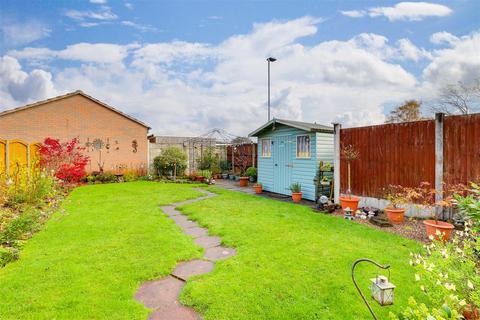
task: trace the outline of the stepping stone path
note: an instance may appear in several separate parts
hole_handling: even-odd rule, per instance
[[[198,320],[202,318],[193,309],[182,306],[178,299],[186,281],[193,276],[209,273],[213,270],[215,261],[224,259],[236,255],[236,250],[232,248],[220,247],[221,241],[220,237],[208,236],[208,229],[200,227],[196,222],[190,220],[179,211],[175,207],[200,201],[216,196],[216,195],[202,189],[196,189],[207,195],[202,197],[161,207],[162,211],[178,225],[182,229],[185,234],[192,236],[195,243],[205,249],[205,253],[202,259],[196,259],[179,263],[170,275],[158,280],[150,281],[143,283],[135,295],[135,299],[143,304],[148,308],[154,309],[147,319],[154,320]]]

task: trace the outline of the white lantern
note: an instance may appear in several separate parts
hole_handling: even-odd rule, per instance
[[[371,278],[372,284],[372,296],[381,306],[389,305],[393,304],[394,300],[394,291],[395,285],[389,282],[388,278],[384,276],[378,276],[372,280]]]

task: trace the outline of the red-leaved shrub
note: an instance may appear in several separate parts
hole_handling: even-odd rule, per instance
[[[78,145],[79,141],[75,138],[68,142],[61,143],[58,139],[46,138],[39,150],[41,167],[53,173],[55,177],[66,182],[73,183],[79,182],[86,174],[85,168],[89,161],[89,157],[83,154],[84,149]]]

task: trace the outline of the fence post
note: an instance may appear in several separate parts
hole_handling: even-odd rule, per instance
[[[10,162],[9,145],[9,140],[6,140],[5,149],[5,171],[7,176],[9,176],[10,172]]]
[[[340,138],[341,124],[337,123],[333,123],[334,127],[334,201],[335,203],[339,203],[340,191]]]
[[[443,179],[444,157],[443,139],[444,125],[444,121],[445,113],[436,113],[435,116],[435,191],[436,189],[435,201],[439,202],[443,200]],[[436,206],[436,213],[438,217],[443,210],[443,208],[439,206]]]

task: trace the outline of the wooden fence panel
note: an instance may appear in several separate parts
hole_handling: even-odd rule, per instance
[[[342,129],[340,133],[341,146],[352,144],[359,152],[360,158],[352,162],[351,169],[352,175],[351,188],[352,193],[360,196],[381,197],[383,188],[391,184],[406,186],[418,186],[421,182],[426,181],[434,185],[435,175],[435,122],[430,120],[397,124],[390,124],[357,128]],[[341,159],[341,193],[345,193],[347,189],[347,162]]]
[[[4,140],[0,140],[0,174],[4,173],[6,170],[6,141]]]
[[[12,140],[8,142],[9,158],[9,170],[10,174],[13,174],[17,168],[26,167],[28,166],[28,145],[20,140]]]
[[[38,165],[39,159],[39,152],[41,145],[40,143],[29,144],[29,166]]]
[[[26,168],[30,166],[38,164],[39,156],[40,143],[33,143],[29,144],[24,142],[20,140],[4,140],[0,139],[0,174],[6,173],[8,167],[9,174],[13,174],[17,168]]]
[[[444,182],[451,185],[459,183],[465,184],[471,181],[476,181],[480,180],[480,114],[472,114],[474,115],[454,116],[445,117],[444,128]]]

